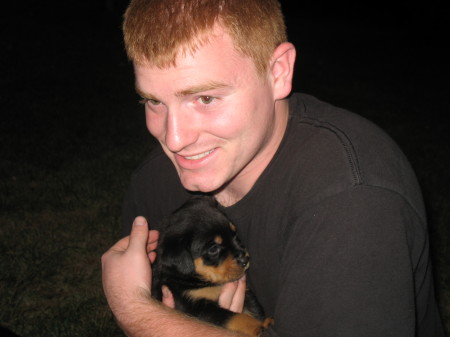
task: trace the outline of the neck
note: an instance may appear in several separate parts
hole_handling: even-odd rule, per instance
[[[256,155],[250,163],[234,178],[214,194],[217,200],[222,206],[227,207],[232,206],[243,198],[251,189],[269,164],[279,147],[285,133],[287,125],[289,111],[288,100],[285,99],[275,102],[274,123],[274,127],[266,142],[258,155]]]

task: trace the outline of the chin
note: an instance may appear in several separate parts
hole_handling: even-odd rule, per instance
[[[217,181],[209,181],[205,178],[198,178],[194,179],[188,178],[184,178],[180,175],[181,182],[184,188],[190,191],[195,192],[210,193],[219,190],[224,184]]]

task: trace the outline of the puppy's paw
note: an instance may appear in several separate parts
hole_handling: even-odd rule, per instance
[[[262,323],[263,328],[265,328],[265,329],[272,325],[274,325],[275,322],[273,318],[266,318]]]
[[[241,314],[236,314],[230,319],[226,325],[226,328],[230,330],[239,332],[245,334],[249,336],[256,337],[260,336],[264,329],[271,325],[273,323],[273,319],[269,318],[266,319],[262,322],[244,313],[239,313]]]

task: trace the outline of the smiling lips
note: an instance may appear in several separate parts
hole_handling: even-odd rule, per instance
[[[185,156],[175,153],[174,159],[175,159],[177,167],[184,170],[193,171],[199,170],[204,168],[210,164],[212,159],[215,155],[217,147],[212,149],[198,154],[193,155],[189,155]]]
[[[215,150],[213,149],[208,151],[207,151],[203,153],[191,156],[184,156],[183,158],[187,159],[188,160],[198,160],[203,158],[207,156]]]

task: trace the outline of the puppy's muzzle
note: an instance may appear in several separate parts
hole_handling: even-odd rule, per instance
[[[240,265],[246,270],[249,266],[249,254],[245,252],[241,252],[237,257],[236,260],[239,264]]]

